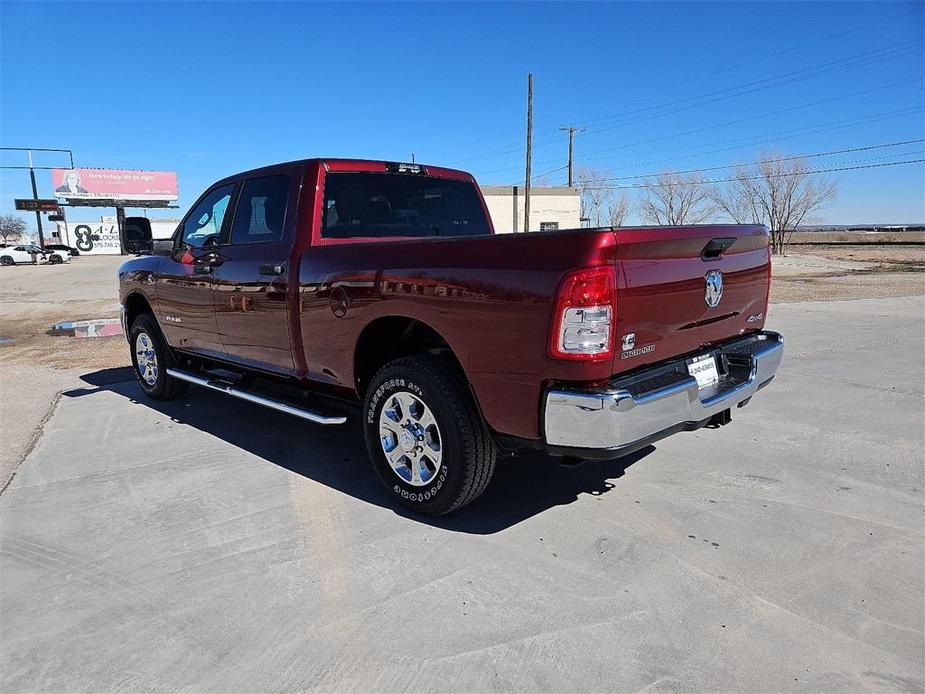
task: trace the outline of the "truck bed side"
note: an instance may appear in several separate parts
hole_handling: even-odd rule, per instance
[[[365,243],[310,248],[302,255],[299,280],[300,326],[307,370],[306,378],[350,390],[356,386],[354,352],[364,330],[376,321],[390,316],[409,317],[425,323],[442,337],[460,360],[489,426],[504,433],[525,438],[537,438],[540,397],[545,380],[593,381],[610,377],[611,362],[565,362],[548,357],[551,306],[561,277],[570,269],[614,263],[614,235],[609,229],[591,232],[493,236]]]

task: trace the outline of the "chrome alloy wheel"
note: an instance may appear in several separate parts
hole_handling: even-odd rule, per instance
[[[140,332],[135,339],[135,351],[137,362],[137,369],[140,376],[147,385],[152,386],[156,385],[158,374],[158,367],[157,358],[153,343],[149,336],[144,332]]]
[[[387,460],[395,473],[405,482],[414,486],[423,486],[429,483],[440,470],[442,463],[442,440],[439,428],[431,411],[421,399],[409,392],[393,393],[385,403],[379,417],[379,429],[380,441]]]

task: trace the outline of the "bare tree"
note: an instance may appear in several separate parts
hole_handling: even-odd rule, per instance
[[[792,234],[801,223],[808,220],[813,213],[834,203],[837,198],[837,187],[833,181],[815,178],[809,172],[803,160],[786,157],[778,152],[764,152],[758,158],[758,164],[750,166],[741,166],[736,169],[734,179],[723,189],[714,189],[711,194],[712,199],[729,218],[738,223],[764,223],[771,231],[772,253],[782,254]]]
[[[613,190],[605,185],[609,172],[582,167],[577,171],[577,186],[580,192],[581,200],[581,218],[589,220],[590,227],[598,227],[603,226],[608,217],[608,212],[613,195]]]
[[[5,215],[0,215],[0,239],[5,243],[20,239],[25,233],[27,226],[24,220],[14,215],[7,214]]]
[[[620,190],[622,191],[610,200],[608,212],[608,220],[611,227],[621,227],[632,209],[632,205],[628,196],[625,190]]]
[[[622,226],[632,209],[632,204],[626,192],[621,190],[618,195],[613,187],[607,185],[611,178],[611,172],[604,170],[597,170],[583,167],[578,169],[577,176],[577,184],[581,197],[581,217],[588,220],[591,227],[612,226]]]
[[[653,179],[646,179],[640,204],[641,217],[648,223],[671,226],[702,223],[711,219],[717,211],[711,197],[711,190],[697,173],[685,175],[666,171]]]

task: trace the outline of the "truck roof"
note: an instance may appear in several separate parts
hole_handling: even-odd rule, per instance
[[[218,180],[215,184],[245,177],[249,177],[299,165],[306,166],[314,164],[319,164],[329,171],[371,172],[386,173],[396,167],[414,167],[431,176],[470,181],[474,182],[474,178],[469,172],[423,163],[394,162],[390,161],[332,157],[316,157],[277,163],[235,173]]]

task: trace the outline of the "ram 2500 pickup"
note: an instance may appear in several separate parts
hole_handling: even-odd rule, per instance
[[[563,458],[604,459],[619,457],[675,432],[729,422],[732,408],[744,406],[775,374],[783,354],[783,337],[765,329],[771,271],[767,230],[761,226],[710,226],[582,229],[558,232],[496,234],[478,187],[470,174],[441,167],[339,159],[310,159],[245,172],[220,180],[204,192],[179,225],[169,247],[125,262],[118,271],[123,318],[138,382],[151,399],[175,399],[190,382],[325,425],[344,424],[358,405],[372,467],[398,502],[423,513],[444,514],[471,502],[487,487],[499,453],[534,447]]]

